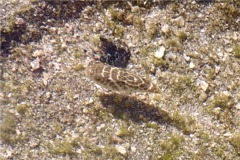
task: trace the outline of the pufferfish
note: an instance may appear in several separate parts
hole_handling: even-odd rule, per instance
[[[86,67],[85,71],[85,75],[90,79],[99,85],[106,89],[119,92],[145,92],[156,93],[160,93],[160,89],[155,84],[148,80],[142,77],[132,73],[124,69],[111,66],[110,65],[99,62],[93,62],[95,63],[91,63]]]

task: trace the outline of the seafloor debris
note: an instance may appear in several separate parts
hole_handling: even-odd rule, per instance
[[[102,54],[100,58],[100,61],[116,67],[125,68],[127,65],[131,55],[129,50],[126,44],[124,47],[115,45],[114,43],[102,37],[100,37],[101,44],[100,49],[102,52]]]
[[[33,60],[30,64],[33,70],[36,70],[40,68],[40,59],[39,58],[35,58],[37,59]]]
[[[137,92],[145,92],[160,93],[160,89],[155,85],[146,79],[132,73],[120,68],[114,67],[111,66],[100,62],[93,62],[86,68],[85,72],[86,76],[98,84],[107,89],[115,91],[127,91],[132,92],[130,91]]]

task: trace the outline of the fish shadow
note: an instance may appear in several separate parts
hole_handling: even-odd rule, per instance
[[[153,121],[157,123],[164,124],[168,123],[166,124],[172,123],[172,119],[166,111],[144,102],[144,101],[131,96],[119,94],[117,93],[113,93],[109,94],[102,94],[98,95],[99,98],[104,108],[105,108],[110,112],[111,112],[114,117],[119,118],[125,120],[130,120],[136,123],[148,122],[152,122]]]

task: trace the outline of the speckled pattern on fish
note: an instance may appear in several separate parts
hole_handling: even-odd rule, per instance
[[[89,64],[89,66],[85,69],[85,73],[87,77],[94,81],[101,86],[109,90],[118,91],[142,92],[145,92],[160,93],[160,89],[154,84],[146,79],[120,68],[114,67],[111,66],[100,62],[96,62]]]

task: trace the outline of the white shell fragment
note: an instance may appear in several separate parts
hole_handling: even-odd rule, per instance
[[[193,69],[191,68],[195,68],[195,64],[192,62],[190,62],[189,67],[189,68]]]
[[[165,52],[165,48],[166,47],[162,46],[155,52],[154,56],[155,58],[160,59],[164,56]]]
[[[40,68],[40,60],[41,59],[37,58],[31,62],[30,63],[31,66],[33,70],[36,70]]]

